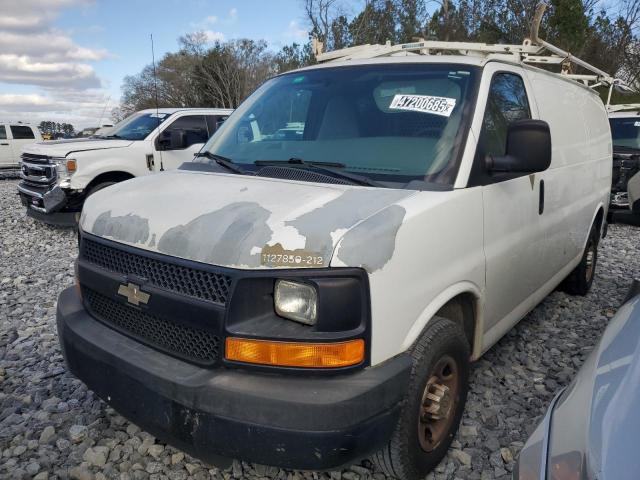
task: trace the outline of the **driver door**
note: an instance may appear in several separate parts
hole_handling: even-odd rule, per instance
[[[164,170],[169,170],[177,168],[184,162],[192,161],[195,154],[199,151],[210,136],[209,129],[205,115],[185,115],[176,119],[161,132],[156,140],[155,145],[156,152],[154,158],[157,171],[160,166],[160,161]],[[178,138],[182,140],[176,143]]]
[[[506,151],[507,128],[511,122],[535,117],[535,103],[529,94],[527,80],[522,70],[516,67],[494,64],[486,67],[485,72],[491,79],[487,96],[485,111],[471,178],[473,185],[482,187],[484,214],[484,243],[486,262],[485,330],[495,328],[489,338],[499,338],[507,328],[526,314],[538,289],[544,284],[546,275],[545,238],[541,198],[545,172],[528,175],[492,174],[486,170],[485,161],[487,156],[503,156]]]

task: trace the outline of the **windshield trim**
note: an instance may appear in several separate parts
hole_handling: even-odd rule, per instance
[[[461,62],[402,62],[404,63],[345,65],[337,65],[329,67],[316,68],[310,67],[303,69],[304,73],[309,73],[318,70],[325,72],[348,69],[357,70],[365,70],[378,69],[385,67],[396,69],[422,67],[426,69],[431,68],[457,70],[466,70],[472,73],[467,94],[461,114],[462,118],[452,146],[450,160],[436,180],[424,176],[414,177],[407,175],[401,180],[390,175],[386,176],[388,183],[395,183],[394,188],[403,188],[419,190],[434,190],[451,189],[455,184],[459,173],[462,160],[469,136],[469,132],[475,113],[479,87],[482,77],[483,67]],[[249,99],[278,79],[300,75],[302,70],[293,70],[273,77],[265,82],[240,104],[218,131],[209,140],[203,147],[202,151],[207,151],[216,154],[212,149],[222,134],[235,118],[241,117],[247,113],[243,107],[247,105]],[[386,180],[372,176],[371,179],[384,184]],[[244,167],[250,163],[238,163]]]

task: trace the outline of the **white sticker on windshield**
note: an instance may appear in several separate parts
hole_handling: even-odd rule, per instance
[[[450,116],[456,104],[456,100],[452,98],[423,95],[418,95],[396,94],[389,107],[390,109],[405,110],[433,114],[448,117]]]
[[[635,127],[640,127],[640,121],[636,121],[634,124]]]

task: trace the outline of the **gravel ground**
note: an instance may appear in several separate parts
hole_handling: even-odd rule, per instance
[[[220,471],[161,443],[118,415],[76,379],[66,372],[58,345],[55,324],[55,304],[58,293],[72,282],[73,261],[77,253],[75,231],[42,225],[26,217],[15,193],[16,180],[1,180],[0,189],[0,478],[73,479],[171,479],[242,478],[380,480],[386,478],[367,461],[338,472],[295,472],[235,462],[231,469]],[[640,275],[640,230],[625,226],[612,226],[601,246],[597,276],[590,294],[584,298],[554,292],[473,366],[469,399],[461,428],[448,455],[427,479],[480,479],[509,478],[514,458],[557,390],[568,383],[593,347],[624,296],[631,277]]]

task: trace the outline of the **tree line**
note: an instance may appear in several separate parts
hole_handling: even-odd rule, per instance
[[[42,134],[49,134],[54,138],[60,135],[63,135],[69,137],[75,136],[75,129],[72,124],[64,123],[60,123],[52,121],[41,121],[38,126],[39,129]]]
[[[529,33],[530,25],[538,0],[363,0],[355,6],[345,0],[301,0],[310,30],[310,40],[303,44],[294,43],[274,52],[263,40],[240,39],[210,44],[202,31],[180,37],[178,51],[165,54],[156,67],[156,78],[152,64],[147,66],[139,73],[124,78],[121,105],[112,113],[116,121],[139,109],[156,107],[156,84],[158,107],[210,107],[235,108],[267,78],[280,73],[314,63],[311,44],[312,36],[322,42],[326,51],[368,43],[409,42],[419,38],[449,41],[466,41],[492,43],[520,43]],[[541,25],[541,37],[603,70],[620,77],[640,91],[640,2],[636,0],[619,0],[615,3],[603,0],[552,0]],[[640,101],[640,95],[621,98],[625,102]]]

